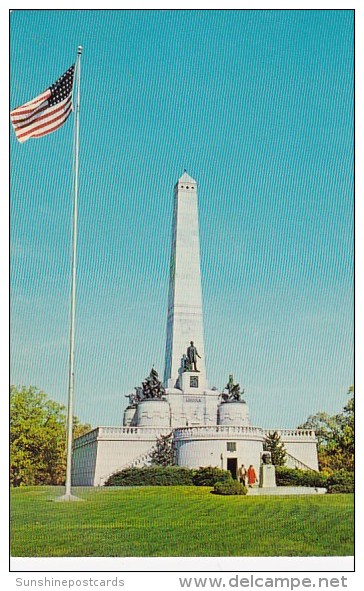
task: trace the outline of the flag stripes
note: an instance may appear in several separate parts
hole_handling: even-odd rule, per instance
[[[65,122],[72,110],[72,101],[70,97],[56,106],[51,108],[44,108],[34,114],[30,118],[26,118],[25,123],[23,118],[17,125],[13,123],[16,135],[19,141],[22,142],[31,137],[40,137],[57,129]],[[40,129],[43,133],[39,134]],[[54,129],[51,128],[54,124]]]
[[[17,109],[11,113],[11,119],[13,124],[20,125],[27,122],[31,121],[35,117],[48,108],[48,103],[46,100],[42,100],[33,107],[33,108],[26,110],[20,112],[19,109]]]
[[[10,114],[12,124],[17,138],[19,142],[24,142],[30,138],[38,138],[57,130],[65,123],[72,111],[72,96],[74,72],[74,64],[48,89],[33,99],[13,110]]]

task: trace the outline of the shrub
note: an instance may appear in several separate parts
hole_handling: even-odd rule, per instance
[[[342,494],[353,493],[354,491],[354,487],[349,485],[350,484],[334,484],[336,485],[331,485],[327,490],[328,495],[329,494]]]
[[[121,471],[115,473],[109,477],[104,486],[139,486],[154,485],[167,486],[180,485],[213,486],[217,481],[224,482],[232,480],[230,472],[214,467],[202,467],[197,470],[182,467],[172,466],[150,466],[138,468],[127,468]]]
[[[345,470],[339,470],[330,475],[327,480],[327,492],[332,494],[343,493],[354,493],[354,472],[350,472]]]
[[[278,486],[296,486],[319,487],[327,488],[328,493],[354,493],[354,473],[346,470],[341,470],[334,472],[328,476],[327,474],[310,471],[306,471],[281,467],[276,467],[276,482]]]
[[[307,470],[302,470],[295,468],[294,469],[276,466],[276,482],[277,486],[295,486],[318,487],[327,487],[327,476],[321,473]]]
[[[239,482],[232,479],[221,482],[216,482],[214,486],[214,493],[221,495],[246,495],[248,489]]]
[[[137,486],[158,485],[162,486],[185,485],[193,485],[192,479],[194,471],[187,468],[172,466],[167,467],[159,466],[149,466],[151,467],[133,468],[127,468],[110,476],[104,486]]]
[[[215,467],[207,466],[209,467],[201,467],[197,470],[194,471],[193,480],[193,484],[196,486],[214,486],[218,482],[227,482],[232,480],[231,472]]]

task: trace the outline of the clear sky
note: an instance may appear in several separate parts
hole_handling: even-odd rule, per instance
[[[339,412],[347,400],[346,392],[353,378],[353,11],[31,11],[14,11],[11,16],[11,109],[32,98],[56,80],[74,62],[78,44],[83,45],[81,92],[79,239],[76,326],[75,414],[94,425],[120,425],[127,394],[147,376],[152,365],[163,375],[174,183],[186,168],[199,184],[200,229],[206,363],[210,386],[224,387],[230,372],[245,389],[252,424],[265,427],[295,427],[316,411]],[[71,182],[73,125],[71,119],[57,133],[19,145],[11,130],[11,383],[37,386],[58,402],[67,402],[72,200]]]

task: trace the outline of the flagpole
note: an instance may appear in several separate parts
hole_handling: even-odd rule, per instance
[[[69,357],[69,376],[68,399],[67,430],[67,452],[66,473],[65,494],[58,500],[70,501],[81,499],[71,494],[72,476],[72,455],[73,433],[73,413],[74,391],[74,362],[75,328],[76,281],[77,247],[78,196],[78,178],[79,160],[78,156],[79,148],[79,121],[80,99],[80,83],[81,61],[82,47],[79,46],[77,52],[77,59],[75,68],[77,91],[75,113],[74,138],[74,160],[73,183],[73,226],[72,249],[72,273],[71,296],[71,313],[70,334]]]

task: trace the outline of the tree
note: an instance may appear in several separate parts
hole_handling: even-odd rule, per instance
[[[173,441],[173,432],[167,435],[162,435],[158,438],[156,443],[155,448],[151,454],[151,465],[170,466],[175,465],[175,451]]]
[[[344,407],[342,413],[332,416],[322,412],[309,416],[306,422],[298,428],[307,429],[314,429],[318,440],[318,459],[320,469],[329,472],[344,469],[350,471],[354,471],[354,389],[352,385],[348,390],[348,394],[353,394]]]
[[[342,449],[345,449],[347,455],[350,460],[350,462],[354,463],[355,441],[355,413],[354,390],[351,386],[348,393],[353,393],[353,397],[349,399],[348,403],[344,406],[343,413],[342,425],[340,443]]]
[[[263,446],[264,451],[270,451],[271,455],[272,464],[276,466],[282,466],[285,464],[286,456],[286,451],[284,445],[278,432],[274,431],[269,433],[266,436],[264,441]]]
[[[319,446],[327,444],[333,436],[333,435],[338,428],[337,422],[335,416],[331,416],[327,413],[323,412],[319,412],[314,415],[310,415],[305,423],[299,426],[298,428],[306,429],[310,429],[314,430],[317,438]]]
[[[63,484],[65,479],[66,457],[66,419],[65,408],[57,402],[50,400],[45,393],[33,387],[19,387],[11,386],[10,391],[10,482],[12,486],[47,484]],[[74,421],[74,438],[92,429],[90,425],[82,425],[75,416]]]

